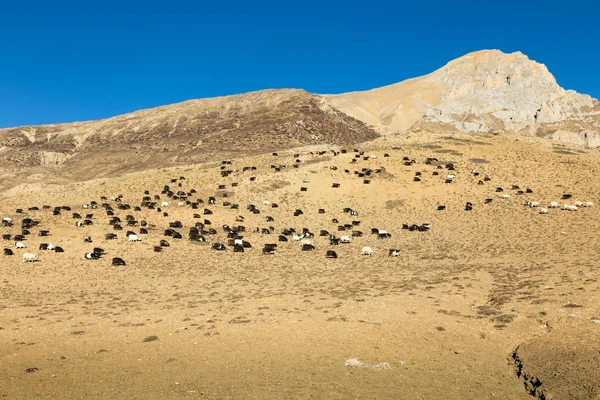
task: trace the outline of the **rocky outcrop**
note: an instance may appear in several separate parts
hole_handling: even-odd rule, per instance
[[[387,133],[426,129],[440,126],[465,132],[487,132],[491,133],[512,132],[545,137],[595,147],[600,146],[600,103],[589,96],[562,89],[544,65],[531,60],[520,52],[505,54],[496,50],[472,53],[450,62],[442,68],[428,75],[386,87],[372,90],[325,97],[327,103],[356,118],[373,125]]]

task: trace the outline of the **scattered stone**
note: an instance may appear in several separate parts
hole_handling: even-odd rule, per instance
[[[152,335],[151,336],[147,336],[143,341],[144,342],[150,342],[157,341],[160,339],[156,336]]]
[[[252,321],[248,319],[244,319],[243,317],[237,317],[229,321],[230,324],[238,324],[249,323]]]
[[[373,370],[391,370],[390,364],[386,362],[381,362],[377,364],[368,364],[361,360],[357,358],[353,358],[346,360],[344,366],[350,368],[361,368]]]

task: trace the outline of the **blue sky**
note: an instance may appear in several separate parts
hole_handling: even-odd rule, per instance
[[[586,0],[577,2],[510,0],[499,2],[477,1],[312,1],[156,1],[152,0],[50,1],[6,0],[0,6],[0,127],[76,121],[103,118],[137,110],[191,99],[239,93],[268,88],[301,88],[318,93],[336,93],[374,88],[431,72],[451,60],[471,51],[496,48],[505,52],[522,51],[531,58],[545,64],[563,87],[600,98],[600,29],[597,18],[600,12],[600,3]]]

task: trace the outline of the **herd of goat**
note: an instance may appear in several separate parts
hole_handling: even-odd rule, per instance
[[[57,217],[70,212],[77,229],[95,224],[97,209],[103,209],[108,219],[107,223],[115,231],[121,231],[126,224],[128,229],[125,235],[128,242],[140,242],[142,236],[157,230],[157,226],[140,219],[133,214],[152,209],[166,218],[170,216],[166,210],[173,206],[192,209],[193,219],[203,219],[189,227],[187,238],[190,242],[208,243],[214,251],[224,251],[231,247],[234,253],[242,253],[253,246],[245,239],[246,227],[242,224],[246,218],[242,215],[237,215],[234,227],[225,224],[221,227],[228,240],[224,242],[208,239],[217,237],[218,232],[207,217],[215,212],[210,206],[217,204],[217,196],[209,196],[206,201],[197,197],[196,189],[183,190],[185,177],[170,179],[160,193],[151,194],[150,190],[145,190],[139,205],[133,206],[124,202],[124,195],[100,197],[99,202],[95,200],[80,206],[83,211],[75,212],[68,206],[34,206],[27,209],[17,209],[12,217],[3,217],[2,228],[11,232],[2,234],[3,241],[14,241],[17,250],[27,250],[27,240],[36,228],[40,237],[50,236],[49,229],[40,229],[41,221],[30,216],[45,212]],[[291,241],[299,242],[301,251],[312,251],[316,249],[311,239],[316,235],[306,227],[298,231],[290,227],[277,231],[273,226],[252,228],[252,234],[276,235],[279,243]],[[340,224],[336,217],[330,221],[337,225],[337,231],[347,233],[338,237],[326,230],[320,230],[319,236],[328,238],[330,246],[347,245],[364,234],[358,228],[362,222],[353,218],[350,223]],[[548,214],[553,207],[575,212],[582,207],[590,207],[594,204],[588,201],[562,205],[552,200],[545,208],[540,201],[527,201],[523,205],[539,209],[539,214]],[[170,222],[164,227],[163,236],[153,248],[154,252],[161,252],[170,245],[166,238],[183,239],[183,235],[177,230],[185,227],[179,220]],[[441,163],[435,158],[426,158],[425,164],[436,167],[431,175],[440,177],[440,169],[449,171],[442,179],[444,183],[451,184],[456,180],[455,165],[451,163]],[[372,178],[384,172],[385,167],[375,169],[367,168],[354,171],[354,175],[362,179],[364,184],[370,184]],[[92,251],[84,253],[82,258],[86,260],[100,260],[105,254],[104,248],[94,247]],[[239,173],[231,165],[232,161],[223,161],[220,167],[220,177],[226,177]],[[425,232],[432,228],[430,223],[416,224],[402,224],[402,230]],[[355,148],[350,164],[355,164],[359,161],[377,160],[377,155],[366,156]],[[380,240],[390,239],[392,235],[385,229],[371,228],[371,234]],[[48,243],[39,243],[39,251],[65,252],[63,247]],[[224,191],[219,200],[222,206],[234,210],[239,210],[239,204],[230,202]],[[262,253],[266,255],[277,253],[278,243],[267,243],[263,245]],[[22,255],[24,262],[40,261],[37,254],[25,251]],[[521,190],[516,184],[510,188],[519,196],[533,193],[532,189]],[[255,204],[249,204],[245,209],[253,215],[261,214],[261,210]],[[359,211],[346,207],[342,211],[350,217],[358,217]],[[112,266],[125,266],[126,262],[120,257],[112,257]],[[511,197],[500,186],[494,189],[503,200]],[[360,255],[371,256],[375,253],[371,247],[363,246]],[[120,237],[114,232],[104,234],[104,241],[116,240]],[[278,204],[265,200],[260,208],[279,208]],[[327,249],[324,257],[334,259],[338,257],[335,250]],[[401,256],[401,249],[389,249],[387,254],[391,257]],[[418,162],[405,156],[402,165],[410,167]],[[19,228],[15,223],[16,215],[23,216],[18,234],[11,231]],[[294,154],[293,168],[298,168],[301,161],[298,154]],[[273,172],[281,172],[287,165],[271,165]],[[492,180],[489,176],[485,176],[476,183],[482,185]],[[4,248],[3,254],[10,257],[15,252],[10,248]],[[257,167],[242,167],[242,173],[255,171]],[[421,182],[422,172],[416,172],[413,181]],[[473,203],[467,202],[463,210],[470,211],[474,208]],[[345,150],[333,151],[334,156],[350,153]],[[304,214],[303,210],[297,209],[292,213],[295,217]],[[83,236],[83,242],[93,243],[91,236]],[[573,195],[564,193],[562,199],[571,200]],[[273,216],[266,216],[264,220],[268,223],[274,221]],[[439,204],[436,211],[444,211],[447,207]],[[219,184],[217,190],[224,190],[227,185]],[[473,177],[479,177],[479,172],[471,170]],[[489,204],[494,200],[488,197],[483,204]],[[302,186],[299,191],[306,192],[309,186]],[[326,214],[325,209],[320,208],[317,214]],[[230,183],[231,188],[238,187],[238,182]],[[332,188],[340,188],[340,183],[333,183]],[[254,183],[256,176],[250,176],[249,181]],[[325,152],[311,153],[321,157]],[[353,174],[349,169],[344,169],[345,174]],[[302,184],[309,184],[310,180],[304,179]],[[126,213],[124,217],[116,214],[121,212]],[[170,188],[174,183],[179,189]],[[330,170],[338,170],[332,166]]]

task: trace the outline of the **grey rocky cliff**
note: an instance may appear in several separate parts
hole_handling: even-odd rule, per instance
[[[488,132],[492,133],[513,132],[550,138],[595,147],[600,146],[600,103],[589,96],[561,88],[545,65],[533,61],[520,52],[506,54],[497,50],[486,50],[468,54],[449,63],[445,66],[428,75],[369,91],[330,96],[328,100],[333,106],[350,115],[376,126],[381,130],[388,133],[438,128],[454,129],[464,132]]]

